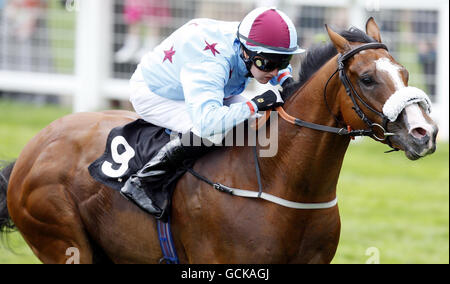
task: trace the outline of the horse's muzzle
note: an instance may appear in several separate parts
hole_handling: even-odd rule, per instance
[[[394,132],[396,135],[390,138],[393,143],[400,146],[399,148],[405,151],[407,158],[411,160],[416,160],[430,154],[434,153],[436,149],[436,139],[438,131],[438,128],[436,124],[425,112],[421,110],[417,104],[406,107],[395,122],[389,124],[389,132]]]

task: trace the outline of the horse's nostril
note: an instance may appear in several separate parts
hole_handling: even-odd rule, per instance
[[[416,128],[415,128],[411,131],[411,135],[416,138],[419,139],[420,139],[426,136],[427,134],[427,132],[424,128],[418,127]]]

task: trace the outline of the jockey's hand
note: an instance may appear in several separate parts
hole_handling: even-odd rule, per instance
[[[270,84],[274,86],[279,85],[281,85],[282,86],[287,79],[292,77],[291,72],[292,74],[292,68],[290,64],[287,68],[280,70],[279,71],[276,77],[275,75],[270,81]]]
[[[294,79],[292,77],[289,77],[283,82],[282,86],[283,90],[286,88],[290,87],[288,86],[295,83]]]
[[[299,86],[296,86],[294,79],[291,77],[290,77],[286,79],[282,85],[281,98],[284,100],[286,100],[295,90]]]
[[[258,109],[258,111],[264,111],[272,109],[279,106],[283,105],[284,103],[278,90],[269,90],[264,93],[253,98],[252,100],[256,105]]]

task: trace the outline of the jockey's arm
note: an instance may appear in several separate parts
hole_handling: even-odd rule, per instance
[[[248,119],[252,114],[250,107],[248,102],[238,103],[227,106],[223,106],[224,92],[224,88],[229,76],[229,67],[225,64],[217,63],[219,62],[206,59],[201,62],[189,63],[183,66],[180,75],[180,79],[183,86],[185,101],[193,123],[193,132],[202,137],[208,137],[215,134],[224,133],[228,130]],[[257,107],[253,104],[253,111]]]

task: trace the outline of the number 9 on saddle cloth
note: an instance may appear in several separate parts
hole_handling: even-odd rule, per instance
[[[119,191],[130,176],[142,168],[152,157],[156,155],[161,148],[169,142],[171,137],[166,129],[152,124],[141,119],[139,119],[128,124],[112,129],[108,136],[105,151],[101,157],[100,157],[89,166],[89,172],[95,180],[115,190]],[[146,194],[159,208],[163,209],[163,213],[159,219],[163,221],[167,219],[168,215],[167,209],[170,208],[171,197],[177,181],[186,171],[188,167],[192,167],[195,162],[195,158],[184,161],[183,165],[178,165],[171,173],[161,176],[156,176],[152,179],[146,182]]]

